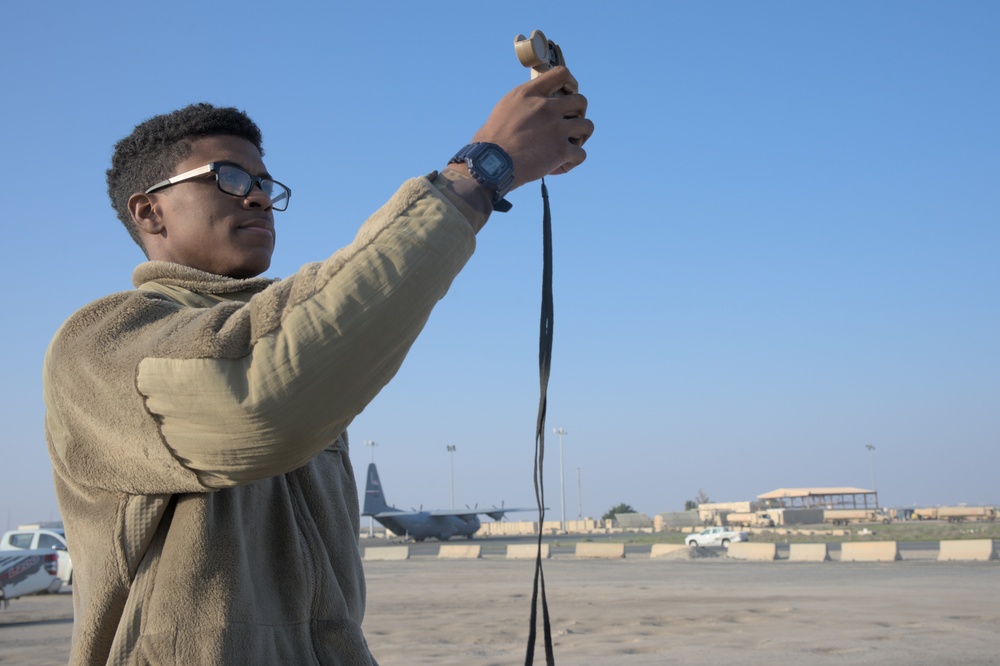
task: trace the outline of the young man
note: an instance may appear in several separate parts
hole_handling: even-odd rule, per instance
[[[56,486],[75,566],[73,663],[240,664],[375,664],[361,631],[366,591],[358,550],[359,512],[345,429],[395,373],[430,313],[474,250],[475,236],[495,208],[504,210],[506,192],[543,175],[568,171],[586,158],[582,146],[594,129],[572,75],[559,67],[508,93],[473,139],[441,173],[409,181],[361,227],[353,244],[279,282],[257,277],[269,267],[276,234],[274,211],[286,209],[292,192],[267,172],[258,128],[242,112],[200,104],[147,120],[117,145],[108,178],[111,203],[148,258],[132,275],[136,290],[102,298],[72,315],[55,336],[45,360],[46,427]]]

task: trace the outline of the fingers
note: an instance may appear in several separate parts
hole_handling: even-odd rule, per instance
[[[551,99],[549,103],[554,113],[558,114],[565,120],[577,119],[582,122],[565,125],[570,129],[569,142],[575,146],[582,146],[593,133],[594,129],[593,121],[585,120],[588,106],[588,101],[586,97],[578,93],[578,83],[565,67],[558,67],[534,79],[537,81],[543,77],[548,76],[546,82],[537,89],[541,91],[555,89],[562,94]]]
[[[561,93],[571,95],[578,92],[578,82],[566,67],[559,66],[541,74],[525,84],[533,93],[548,97]]]
[[[553,108],[565,118],[581,118],[585,117],[588,105],[588,101],[585,96],[578,94],[572,94],[554,98],[551,103]]]
[[[570,156],[568,160],[555,169],[550,172],[550,175],[558,175],[567,173],[584,162],[587,156],[586,151],[579,147],[575,147],[569,152]]]
[[[568,133],[567,141],[569,145],[564,148],[564,162],[550,173],[554,175],[566,173],[582,163],[586,160],[587,154],[583,146],[593,133],[595,125],[589,119],[577,118],[567,121],[566,129]]]
[[[586,160],[586,152],[582,150],[582,146],[594,132],[594,123],[586,118],[588,101],[585,96],[578,94],[578,83],[566,67],[557,67],[533,79],[536,93],[554,97],[549,103],[554,113],[560,114],[565,121],[574,121],[563,124],[563,129],[568,132],[567,141],[578,150],[569,152],[571,156],[567,162],[550,173],[565,173]]]
[[[591,120],[584,118],[574,118],[567,121],[568,140],[571,145],[582,147],[594,132],[594,124]]]

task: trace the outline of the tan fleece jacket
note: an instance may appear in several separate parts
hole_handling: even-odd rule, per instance
[[[366,590],[358,549],[359,516],[356,485],[347,450],[346,427],[392,377],[433,309],[473,251],[476,238],[466,218],[425,178],[409,181],[363,225],[353,243],[321,263],[307,265],[287,280],[236,280],[161,261],[139,265],[132,279],[139,289],[102,298],[75,313],[56,334],[45,359],[44,378],[47,435],[58,497],[75,566],[73,664],[374,664],[361,631]]]

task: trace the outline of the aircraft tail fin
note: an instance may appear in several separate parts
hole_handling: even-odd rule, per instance
[[[362,515],[372,515],[393,509],[386,502],[375,464],[370,462],[368,469],[364,504]]]

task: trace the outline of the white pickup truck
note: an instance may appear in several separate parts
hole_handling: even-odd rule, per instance
[[[748,532],[730,530],[724,527],[715,526],[705,529],[698,533],[686,537],[685,542],[688,546],[695,547],[721,546],[728,549],[729,544],[733,542],[738,542],[747,541],[749,537]]]
[[[5,608],[11,599],[26,595],[57,592],[62,586],[63,582],[57,575],[58,565],[58,556],[52,549],[43,550],[18,550],[0,551],[0,602]]]
[[[42,550],[56,553],[58,560],[58,576],[64,584],[71,585],[73,572],[72,562],[68,549],[64,531],[60,528],[55,527],[41,528],[29,528],[24,527],[4,533],[0,540],[0,556],[7,551]]]

